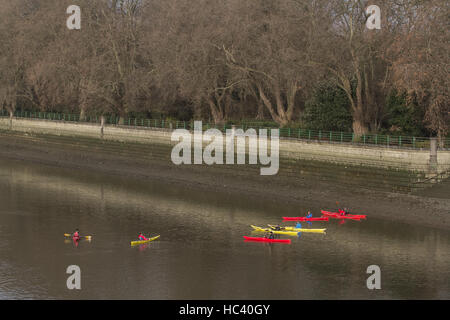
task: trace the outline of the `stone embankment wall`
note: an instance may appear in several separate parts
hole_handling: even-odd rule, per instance
[[[300,159],[322,161],[346,165],[356,165],[382,168],[399,169],[418,172],[433,173],[448,172],[450,168],[450,151],[437,151],[437,155],[429,150],[408,149],[361,145],[333,143],[280,138],[280,158],[296,160]],[[165,144],[176,145],[171,140],[172,131],[167,129],[106,125],[102,128],[101,124],[91,123],[82,123],[58,121],[15,118],[11,119],[4,117],[0,119],[0,129],[31,133],[42,134],[60,135],[76,137],[88,137],[109,140],[150,144]]]

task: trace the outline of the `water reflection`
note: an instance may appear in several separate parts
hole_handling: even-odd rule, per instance
[[[327,235],[302,233],[300,237],[290,237],[292,245],[245,242],[242,236],[252,234],[251,225],[279,224],[282,216],[297,215],[310,209],[272,201],[210,192],[198,192],[194,189],[151,181],[140,181],[26,164],[1,161],[0,169],[0,298],[7,299],[57,298],[76,299],[294,299],[429,298],[448,299],[450,290],[449,279],[450,245],[448,232],[384,221],[369,217],[365,222],[348,221],[342,224],[338,221],[312,223],[313,228],[327,228]],[[72,264],[79,265],[82,271],[82,291],[67,290],[65,269]],[[382,290],[374,292],[365,287],[367,277],[366,268],[372,264],[380,265],[382,272]],[[161,240],[131,248],[130,242],[141,231],[147,234],[161,234]],[[69,239],[63,239],[63,233],[75,229],[94,236],[92,243],[81,239],[77,246]]]

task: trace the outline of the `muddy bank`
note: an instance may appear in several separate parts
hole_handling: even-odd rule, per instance
[[[450,229],[450,197],[436,196],[429,192],[424,196],[392,192],[392,190],[400,190],[409,185],[414,178],[408,173],[400,171],[377,170],[360,167],[334,166],[316,162],[296,162],[281,160],[279,173],[275,176],[259,176],[259,166],[236,165],[232,166],[223,165],[209,166],[202,165],[176,166],[170,161],[170,148],[164,145],[143,145],[130,143],[104,142],[96,139],[82,138],[77,139],[45,135],[30,135],[18,133],[0,132],[0,158],[39,163],[50,166],[114,175],[142,180],[151,179],[166,184],[175,184],[198,190],[199,194],[204,190],[212,190],[221,193],[245,195],[254,199],[271,199],[274,203],[281,202],[311,207],[317,216],[319,209],[335,209],[338,205],[350,207],[353,212],[366,214],[370,217]]]

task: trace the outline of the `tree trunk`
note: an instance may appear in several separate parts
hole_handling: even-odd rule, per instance
[[[258,89],[260,97],[261,100],[268,110],[272,118],[277,124],[282,125],[284,121],[283,120],[275,111],[273,106],[271,102],[266,96],[261,86],[259,85],[258,84]]]
[[[353,116],[353,123],[352,125],[353,131],[356,137],[359,137],[363,135],[368,133],[368,128],[365,122],[362,110],[358,108],[354,111]]]
[[[258,85],[259,96],[269,112],[272,117],[272,119],[282,127],[287,126],[292,120],[294,114],[295,102],[295,96],[297,92],[298,88],[296,83],[291,86],[286,94],[286,103],[284,100],[279,86],[277,85],[274,86],[274,92],[276,108],[276,112],[274,106],[264,93],[262,86]]]
[[[104,135],[104,129],[105,121],[105,117],[103,114],[101,117],[101,139],[103,139]]]
[[[256,119],[259,120],[263,120],[265,118],[264,115],[264,105],[258,98],[257,103],[257,112]]]
[[[81,105],[80,108],[80,112],[79,121],[84,121],[86,120],[85,107],[86,106]]]
[[[209,100],[208,98],[208,103],[210,107],[210,110],[214,120],[214,123],[219,125],[224,123],[225,122],[225,118],[223,110],[220,105],[221,104],[217,105],[216,104],[211,97]]]
[[[12,130],[13,122],[13,118],[14,114],[12,110],[11,109],[9,110],[10,120],[9,129]]]

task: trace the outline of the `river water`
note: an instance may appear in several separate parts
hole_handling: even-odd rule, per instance
[[[309,208],[289,205],[272,201],[212,192],[199,192],[195,189],[153,181],[140,181],[112,176],[42,166],[33,164],[0,160],[0,299],[450,299],[450,235],[448,231],[385,221],[370,217],[365,221],[340,224],[336,221],[314,223],[312,227],[327,228],[327,234],[303,234],[289,244],[244,242],[243,235],[252,235],[250,224],[261,226],[280,223],[282,216],[302,216]],[[65,284],[69,275],[65,272],[69,265],[78,265],[81,271],[81,290],[69,290]],[[366,272],[369,265],[378,265],[381,270],[381,290],[369,290],[365,282],[369,276]],[[160,241],[131,248],[130,241],[135,239],[140,231],[147,235],[161,235]],[[77,227],[84,234],[93,236],[92,241],[80,241],[77,247],[71,240],[65,241],[63,234],[73,232]],[[316,208],[312,208],[316,215],[321,206],[319,202]]]

